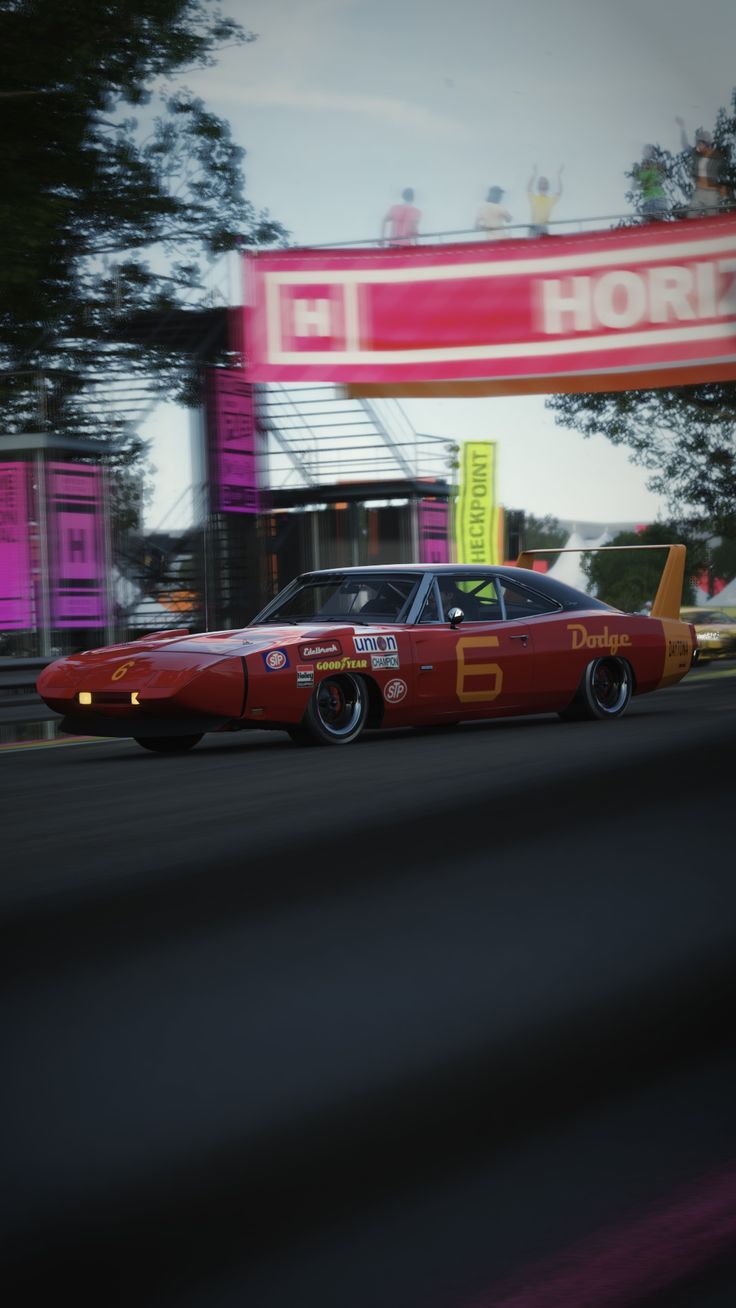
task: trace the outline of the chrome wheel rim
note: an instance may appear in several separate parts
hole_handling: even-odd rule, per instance
[[[342,738],[350,734],[360,722],[363,704],[363,697],[359,683],[351,677],[326,678],[318,686],[315,697],[316,714],[320,724],[326,732],[335,737]]]
[[[630,691],[630,681],[628,671],[622,662],[611,659],[602,659],[595,662],[590,668],[590,691],[597,708],[604,714],[616,714],[626,705]]]

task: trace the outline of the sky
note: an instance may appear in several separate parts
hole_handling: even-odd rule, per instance
[[[692,137],[697,126],[712,126],[719,107],[728,104],[736,79],[736,0],[513,0],[452,0],[223,0],[222,9],[259,36],[253,44],[222,50],[215,68],[187,73],[183,81],[229,122],[236,141],[245,148],[246,195],[257,210],[266,209],[289,230],[293,244],[325,244],[377,238],[384,212],[412,185],[425,233],[471,228],[489,185],[504,187],[504,204],[519,223],[528,220],[527,183],[533,165],[552,178],[564,164],[560,219],[607,217],[627,212],[625,174],[648,141],[679,149],[678,114]],[[490,439],[498,442],[499,498],[507,505],[572,521],[651,521],[667,514],[666,502],[646,489],[646,473],[602,437],[588,439],[557,426],[542,397],[403,401],[403,407],[417,430],[454,439]],[[157,476],[146,525],[184,526],[188,521],[188,415],[161,406],[144,427]],[[236,294],[236,280],[230,263],[212,273],[223,293]]]

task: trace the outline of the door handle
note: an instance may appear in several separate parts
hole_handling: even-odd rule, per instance
[[[520,641],[525,645],[528,643],[529,638],[527,634],[511,634],[509,639]]]

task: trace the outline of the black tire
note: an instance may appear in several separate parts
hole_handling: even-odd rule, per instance
[[[146,749],[156,753],[175,754],[187,752],[197,745],[202,738],[201,734],[187,735],[165,737],[148,737],[134,738],[139,745]]]
[[[319,744],[342,745],[352,742],[362,733],[367,718],[369,705],[367,688],[362,678],[345,673],[324,678],[315,688],[310,698],[302,724],[314,741]]]
[[[625,660],[609,656],[596,659],[587,665],[574,700],[559,716],[565,721],[588,720],[604,720],[619,717],[624,713],[630,701],[633,689],[633,675],[630,665]]]

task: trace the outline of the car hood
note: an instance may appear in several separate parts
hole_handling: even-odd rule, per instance
[[[161,684],[172,686],[223,660],[245,658],[249,655],[276,648],[299,647],[299,656],[310,659],[340,652],[340,643],[351,639],[357,631],[353,624],[304,623],[298,626],[287,624],[255,626],[241,629],[207,633],[190,634],[180,630],[164,631],[133,641],[65,656],[50,664],[39,677],[38,687],[41,694],[51,686],[73,686],[77,689],[110,689],[111,683],[122,692],[134,681],[136,688]],[[382,632],[392,628],[360,626],[357,630],[380,637]]]
[[[147,648],[165,649],[169,652],[196,653],[225,656],[246,656],[250,653],[273,647],[310,642],[328,642],[354,632],[355,628],[348,624],[329,624],[305,623],[298,626],[289,624],[267,624],[235,630],[172,637],[169,641],[162,637],[155,641],[151,641]],[[143,646],[145,642],[141,641],[135,644]]]

